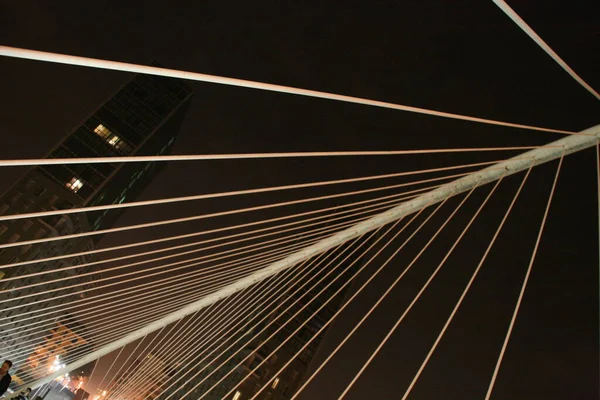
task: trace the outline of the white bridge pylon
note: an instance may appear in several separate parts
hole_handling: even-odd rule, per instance
[[[600,139],[600,124],[569,136],[488,167],[455,180],[403,203],[389,210],[374,216],[294,253],[225,287],[120,338],[92,352],[59,370],[29,385],[31,387],[39,387],[71,371],[81,367],[147,335],[253,285],[299,263],[336,247],[342,244],[427,207],[474,188],[520,172],[530,168],[597,145]]]

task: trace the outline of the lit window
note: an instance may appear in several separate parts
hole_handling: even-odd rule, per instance
[[[83,182],[79,179],[74,177],[74,178],[70,179],[72,180],[66,184],[66,187],[73,191],[75,193],[76,193],[82,188],[83,184]]]
[[[241,393],[240,391],[236,391],[232,399],[233,400],[239,400],[241,397]]]
[[[117,146],[117,145],[121,140],[118,136],[114,135],[108,141],[109,144],[113,146]]]
[[[107,128],[101,124],[99,124],[94,130],[94,132],[103,138],[107,138],[112,132]]]
[[[274,389],[276,388],[278,384],[280,379],[278,377],[276,378],[275,379],[272,384],[272,388]]]

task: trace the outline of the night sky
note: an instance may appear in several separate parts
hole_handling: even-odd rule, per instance
[[[97,0],[93,2],[1,2],[0,37],[4,45],[142,64],[155,60],[172,68],[319,90],[486,118],[577,131],[599,123],[600,104],[529,39],[490,1],[451,1],[291,2],[158,3]],[[492,399],[598,399],[598,219],[595,153],[593,149],[566,158],[533,272]],[[560,135],[497,127],[361,106],[210,84],[192,83],[195,95],[173,153],[178,154],[235,153],[289,151],[373,150],[532,145],[540,145],[558,139]],[[532,250],[557,164],[551,163],[533,171],[508,224],[466,301],[410,399],[467,399],[484,397]],[[42,157],[54,144],[130,78],[130,74],[5,58],[0,59],[2,90],[0,158],[7,159]],[[508,178],[480,220],[435,283],[351,391],[347,399],[399,399],[445,321],[496,228],[523,175]],[[141,197],[149,199],[387,173],[493,159],[499,155],[480,155],[242,161],[170,163]],[[449,247],[488,190],[476,191],[468,206],[449,227],[450,234],[429,250],[412,272],[306,391],[301,399],[335,399],[403,311]],[[509,3],[593,88],[600,89],[598,10],[594,1],[527,1]],[[340,340],[402,270],[457,203],[454,199],[414,246],[403,253],[331,329],[320,358]],[[246,199],[207,204],[187,203],[179,207],[137,209],[124,213],[120,225],[191,215],[245,204]],[[202,229],[197,225],[135,231],[136,241]],[[4,169],[0,174],[0,191],[10,184],[24,171]],[[117,235],[103,239],[101,247],[122,243],[132,238]],[[287,195],[274,194],[251,200],[260,203],[283,201]]]

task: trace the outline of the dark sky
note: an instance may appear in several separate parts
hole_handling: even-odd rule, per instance
[[[600,104],[561,69],[510,21],[491,1],[448,1],[440,0],[345,2],[196,2],[128,2],[99,0],[92,2],[1,2],[0,37],[4,45],[144,64],[156,59],[167,67],[332,92],[493,119],[578,131],[598,123]],[[598,235],[594,152],[590,150],[569,157],[565,162],[538,258],[493,399],[594,399],[598,392]],[[195,96],[174,153],[228,153],[325,150],[374,150],[479,146],[538,145],[557,139],[558,135],[482,125],[327,101],[194,82]],[[556,163],[534,172],[503,238],[444,342],[410,399],[450,399],[483,398],[533,246]],[[129,74],[11,59],[0,59],[2,90],[0,158],[40,158],[58,140],[127,80]],[[520,180],[512,177],[492,205],[493,212],[474,228],[472,240],[478,248],[466,246],[384,349],[347,398],[399,399],[437,334],[467,280]],[[169,164],[142,197],[148,199],[408,170],[473,161],[478,158],[417,156],[363,159],[256,161]],[[510,4],[593,88],[600,89],[600,69],[594,60],[600,51],[596,1],[529,1]],[[448,239],[423,260],[424,268],[395,292],[301,398],[335,399],[404,309],[448,247]],[[377,298],[410,257],[410,249],[338,323],[326,342],[333,345]],[[198,204],[160,208],[161,219],[198,213]],[[123,215],[121,225],[156,219],[154,210],[134,210]],[[136,241],[175,233],[194,227],[136,232]],[[0,173],[0,189],[4,189],[23,171],[13,170]],[[101,243],[108,246],[128,239],[114,236]],[[278,194],[257,201],[280,201]],[[455,232],[470,215],[462,215]]]

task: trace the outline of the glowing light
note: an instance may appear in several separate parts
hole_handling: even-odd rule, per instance
[[[115,146],[119,143],[120,139],[118,136],[114,135],[108,142],[110,145]]]
[[[73,177],[65,186],[71,190],[75,193],[76,193],[82,188],[83,184],[83,182],[79,179],[75,177]],[[57,358],[58,360],[58,355]]]
[[[105,138],[111,134],[111,131],[107,128],[101,124],[94,129],[94,132],[100,136],[100,137]]]

